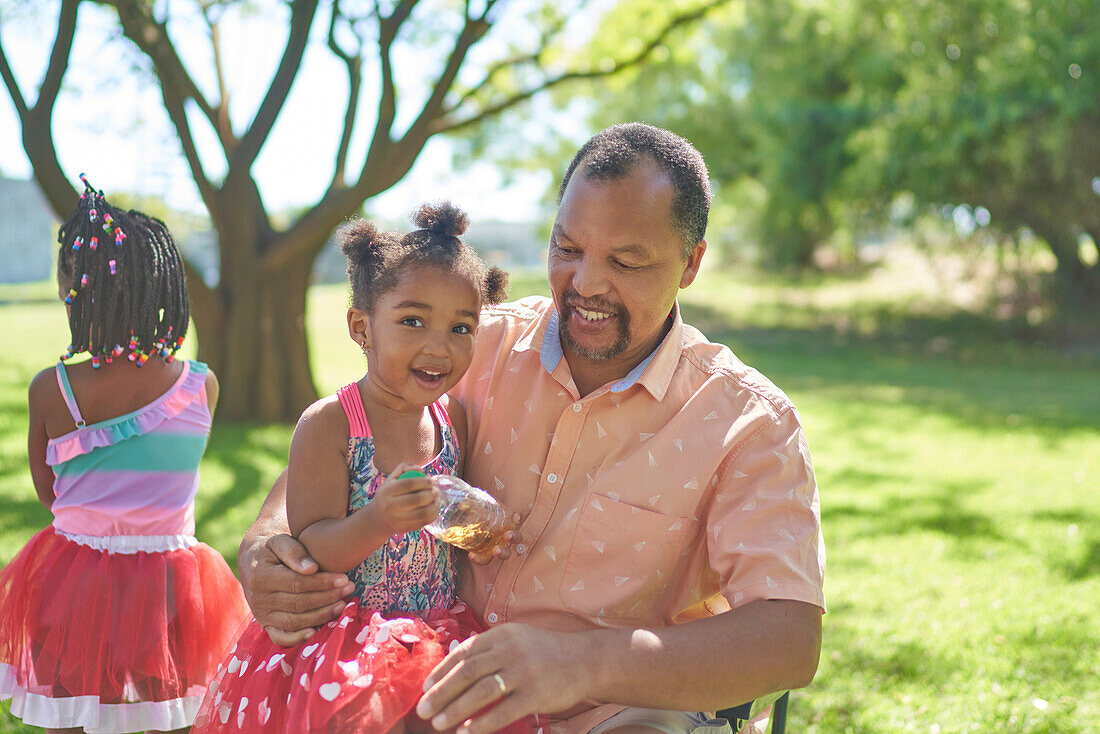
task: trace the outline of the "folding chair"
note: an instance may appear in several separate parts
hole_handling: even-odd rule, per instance
[[[734,733],[738,732],[741,726],[768,704],[766,698],[742,704],[738,706],[718,711],[715,716],[728,720]],[[770,720],[770,734],[784,734],[789,700],[789,690],[775,699]],[[760,704],[754,712],[754,704]]]

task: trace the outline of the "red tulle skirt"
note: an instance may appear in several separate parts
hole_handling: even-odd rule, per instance
[[[241,587],[221,555],[205,544],[159,552],[111,553],[77,543],[56,532],[51,525],[38,533],[0,573],[0,698],[12,698],[11,712],[30,724],[51,728],[84,727],[87,732],[128,732],[149,729],[167,730],[189,726],[222,657],[250,617]]]
[[[349,603],[340,618],[322,627],[308,642],[291,648],[276,646],[256,621],[251,623],[219,669],[199,712],[192,734],[223,732],[332,732],[364,734],[383,734],[404,720],[410,729],[429,728],[413,712],[428,673],[444,658],[450,647],[485,628],[461,601],[452,610],[428,612],[423,618],[400,612],[387,618],[376,611],[360,609],[355,601]],[[534,731],[534,717],[516,723],[504,730],[512,734],[529,734]]]

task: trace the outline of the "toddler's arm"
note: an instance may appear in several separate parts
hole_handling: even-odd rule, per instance
[[[402,472],[415,466],[402,464],[396,467],[369,504],[348,515],[349,479],[345,456],[349,432],[345,416],[337,398],[327,398],[308,408],[300,419],[291,444],[287,486],[287,515],[291,532],[299,539],[323,570],[345,572],[353,568],[395,533],[416,530],[434,519],[438,506],[438,494],[426,477],[396,479]]]
[[[46,420],[45,407],[49,398],[48,391],[58,392],[54,369],[50,368],[40,372],[32,381],[28,390],[29,427],[28,432],[28,456],[32,480],[39,500],[47,508],[51,508],[55,498],[54,487],[55,476],[52,469],[46,462],[46,449],[49,439],[46,429]]]

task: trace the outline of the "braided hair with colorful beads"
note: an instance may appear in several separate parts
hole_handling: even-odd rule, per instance
[[[71,284],[63,300],[68,304],[71,343],[62,360],[84,352],[90,352],[95,369],[129,351],[129,360],[141,367],[151,356],[159,356],[170,362],[184,341],[188,327],[189,305],[183,263],[171,235],[163,222],[136,210],[124,211],[109,204],[101,191],[96,191],[81,173],[85,189],[74,212],[59,230],[58,281]]]

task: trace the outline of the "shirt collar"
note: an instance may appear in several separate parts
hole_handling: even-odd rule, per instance
[[[639,383],[658,400],[662,399],[668,387],[680,356],[680,348],[683,326],[678,301],[671,312],[673,323],[668,333],[659,345],[624,377],[610,385],[610,392],[619,393]],[[560,323],[558,311],[551,302],[547,310],[539,320],[539,325],[516,344],[516,350],[524,351],[539,343],[540,361],[547,374],[552,374],[564,357],[560,339]]]

